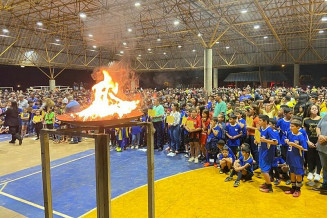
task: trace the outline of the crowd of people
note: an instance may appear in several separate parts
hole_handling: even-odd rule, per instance
[[[213,166],[219,168],[220,174],[227,174],[226,182],[233,180],[237,176],[233,186],[239,186],[241,180],[251,180],[255,170],[260,169],[265,181],[259,188],[261,192],[273,192],[273,185],[279,185],[282,180],[292,187],[284,193],[300,197],[304,175],[314,189],[327,195],[327,115],[327,89],[323,87],[291,88],[280,87],[260,88],[247,87],[241,88],[223,87],[215,89],[209,95],[204,89],[175,89],[169,88],[161,90],[151,89],[140,89],[133,91],[125,91],[129,99],[141,98],[140,107],[144,114],[139,120],[145,122],[152,122],[155,129],[153,147],[159,151],[165,150],[170,157],[183,154],[189,163],[198,164],[202,163],[204,167]],[[64,91],[66,92],[36,90],[11,92],[5,91],[0,92],[1,106],[0,115],[4,117],[1,132],[9,132],[12,136],[11,144],[18,140],[21,145],[24,138],[36,134],[36,141],[42,128],[70,128],[56,118],[58,114],[76,112],[88,106],[92,100],[92,93],[87,89]],[[137,149],[147,145],[144,128],[136,126],[129,128],[106,129],[110,136],[110,145],[120,152],[128,148]],[[52,136],[55,143],[77,143],[81,141],[79,137]],[[316,186],[321,180],[321,171],[323,176],[322,186]]]

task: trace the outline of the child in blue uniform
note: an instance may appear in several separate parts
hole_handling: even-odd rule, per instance
[[[204,165],[204,167],[206,167],[210,166],[209,157],[209,155],[210,153],[214,155],[214,167],[216,167],[218,166],[216,162],[218,152],[217,143],[221,137],[222,132],[218,124],[218,120],[217,118],[213,118],[210,122],[209,126],[208,127],[208,134],[206,146],[206,162]]]
[[[259,146],[259,166],[264,177],[265,181],[265,183],[259,186],[260,190],[261,191],[266,193],[273,192],[272,187],[271,180],[269,174],[269,172],[272,167],[273,162],[275,154],[276,145],[278,144],[278,137],[271,127],[268,126],[269,118],[267,115],[260,115],[259,117],[260,133],[261,137],[260,138],[260,142],[256,141],[255,142],[256,144],[260,143]]]
[[[117,138],[118,145],[116,149],[117,152],[122,152],[124,148],[126,141],[126,128],[115,128],[115,134]]]
[[[234,169],[230,175],[230,176],[225,179],[225,182],[231,181],[232,180],[234,175],[237,174],[237,178],[234,184],[234,187],[238,187],[240,184],[240,180],[242,179],[246,181],[249,180],[251,180],[253,175],[253,160],[251,156],[250,155],[250,149],[247,147],[243,147],[241,151],[242,152],[242,156],[237,160],[235,161],[234,165]]]
[[[291,121],[290,131],[288,131],[286,137],[285,142],[289,147],[287,153],[287,157],[286,162],[290,168],[290,173],[292,188],[284,193],[288,194],[292,194],[294,198],[295,197],[299,197],[301,193],[301,189],[304,172],[304,151],[307,151],[307,138],[299,131],[302,125],[301,121],[295,119]]]
[[[289,178],[287,174],[288,170],[287,164],[286,164],[285,160],[281,157],[281,153],[280,148],[277,147],[276,150],[275,155],[270,173],[271,181],[274,181],[274,185],[278,185],[280,184],[281,174],[284,179],[288,179]]]
[[[220,174],[227,173],[229,173],[233,165],[234,160],[234,156],[233,153],[229,153],[229,148],[228,146],[224,146],[222,150],[221,154],[219,154],[220,172]]]
[[[229,120],[230,123],[226,126],[226,135],[228,139],[227,140],[227,144],[232,150],[235,156],[237,153],[238,149],[240,145],[240,138],[242,135],[242,127],[238,124],[236,123],[236,119],[237,117],[233,114],[231,114]]]
[[[279,128],[280,133],[279,137],[280,137],[282,147],[281,148],[281,152],[282,156],[285,160],[286,157],[286,153],[287,153],[288,146],[285,142],[286,134],[289,130],[290,128],[290,122],[293,115],[293,111],[288,107],[284,107],[284,118],[277,121],[276,127]]]

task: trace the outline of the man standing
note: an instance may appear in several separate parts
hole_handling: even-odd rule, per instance
[[[223,113],[225,114],[227,110],[227,108],[226,103],[222,100],[221,95],[221,93],[219,93],[215,95],[215,99],[217,103],[216,104],[213,117],[217,117],[219,114]]]
[[[319,154],[323,171],[323,181],[322,186],[318,188],[314,188],[313,190],[320,191],[321,194],[327,194],[327,115],[325,115],[320,121],[317,126],[316,130],[318,137],[317,150]]]
[[[163,149],[163,145],[162,141],[163,135],[163,119],[162,119],[164,115],[164,108],[160,103],[158,98],[157,98],[155,99],[154,100],[154,104],[153,109],[156,112],[154,117],[152,117],[152,119],[153,125],[155,129],[154,140],[154,148],[159,150],[160,151],[164,150]]]
[[[26,109],[29,107],[28,101],[24,98],[24,95],[19,95],[18,108],[21,109],[27,108]]]

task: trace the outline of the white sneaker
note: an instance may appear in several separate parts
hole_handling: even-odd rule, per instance
[[[313,178],[313,173],[309,172],[307,176],[307,179],[311,181]]]
[[[194,163],[197,163],[195,164],[199,163],[199,162],[198,158],[195,158]]]
[[[131,149],[134,149],[134,146],[131,146]]]
[[[187,153],[183,156],[187,158],[190,156],[187,154]]]
[[[190,157],[192,158],[189,158],[188,162],[193,162],[195,158],[194,157]]]
[[[314,180],[315,182],[319,182],[321,178],[320,174],[315,173]]]
[[[138,149],[139,147],[140,146],[135,146],[135,149]]]

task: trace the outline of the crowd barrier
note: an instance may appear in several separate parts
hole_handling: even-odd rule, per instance
[[[7,91],[11,92],[13,91],[13,87],[0,87],[0,90],[2,91],[9,90]]]
[[[32,86],[26,90],[30,91],[34,91],[37,90],[48,91],[50,90],[50,86]],[[72,90],[72,88],[68,86],[56,86],[56,89],[60,91],[67,91]]]

